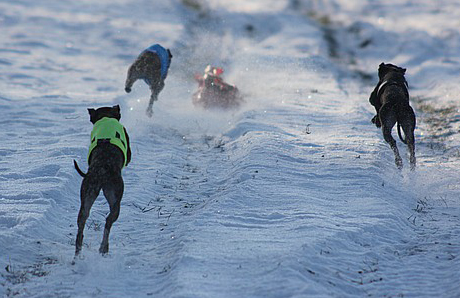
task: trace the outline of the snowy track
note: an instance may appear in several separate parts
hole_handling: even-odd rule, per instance
[[[151,1],[65,2],[57,5],[45,0],[33,2],[0,2],[0,24],[7,28],[0,51],[0,91],[4,144],[0,150],[0,295],[11,297],[459,297],[460,230],[456,160],[451,151],[445,157],[430,146],[425,113],[420,113],[417,137],[425,142],[417,147],[418,167],[414,173],[396,170],[391,152],[378,131],[369,122],[373,112],[367,101],[372,86],[364,85],[346,72],[343,64],[327,55],[328,43],[321,28],[303,10],[309,2],[283,1],[217,1]],[[124,171],[125,190],[120,217],[111,230],[109,255],[103,258],[97,253],[108,207],[102,196],[94,205],[86,229],[82,258],[72,265],[81,178],[73,171],[72,158],[84,166],[91,127],[85,108],[121,104],[123,124],[127,127],[132,143],[133,161]],[[138,81],[130,95],[122,92],[127,67],[138,52],[155,41],[173,50],[172,68],[151,120],[144,115],[149,94],[146,85]],[[241,88],[248,103],[239,111],[209,113],[192,107],[191,94],[195,89],[193,73],[202,71],[207,63],[219,63],[226,69],[225,79]],[[338,11],[348,1],[318,1],[317,14]],[[182,3],[203,3],[201,15]],[[371,55],[355,68],[364,68],[375,62]],[[399,144],[407,166],[406,149]],[[353,16],[353,6],[343,10]],[[415,93],[424,93],[420,83]]]

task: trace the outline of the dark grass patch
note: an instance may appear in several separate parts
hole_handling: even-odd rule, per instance
[[[4,279],[6,283],[1,285],[6,287],[6,297],[13,297],[22,293],[20,290],[14,289],[10,286],[16,286],[27,282],[34,278],[47,276],[51,272],[45,268],[48,265],[59,263],[57,259],[52,257],[46,257],[40,261],[29,266],[18,268],[12,264],[8,264],[0,274]]]

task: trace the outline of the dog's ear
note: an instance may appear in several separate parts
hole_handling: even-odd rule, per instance
[[[114,115],[117,120],[120,120],[121,116],[120,110],[120,106],[118,105],[116,105],[112,107],[115,113],[115,115]]]
[[[168,48],[167,50],[170,60],[173,56],[170,50]]]
[[[88,111],[90,116],[90,120],[93,124],[94,122],[94,121],[96,114],[96,110],[92,108],[88,108]]]
[[[379,66],[378,71],[378,75],[380,80],[382,80],[384,76],[385,76],[388,71],[388,67],[382,62]]]

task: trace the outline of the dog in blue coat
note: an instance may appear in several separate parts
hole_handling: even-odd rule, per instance
[[[172,55],[169,49],[166,49],[159,44],[155,44],[146,49],[142,52],[128,69],[127,78],[125,84],[125,90],[127,93],[131,92],[132,85],[139,79],[142,79],[149,87],[151,91],[151,95],[148,107],[146,112],[150,118],[153,114],[153,103],[158,100],[158,96],[164,87],[165,86],[164,82],[167,76],[169,67],[171,63]]]

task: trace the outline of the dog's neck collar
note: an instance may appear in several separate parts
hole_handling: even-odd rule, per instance
[[[407,81],[405,81],[402,83],[398,81],[390,80],[384,80],[380,85],[377,92],[377,93],[379,97],[384,88],[390,85],[395,85],[404,87],[406,95],[407,94],[409,94],[408,89],[408,85]]]

